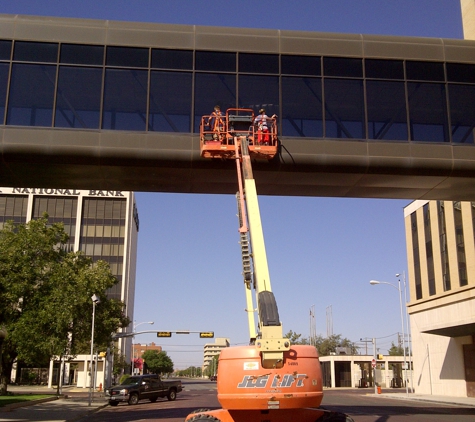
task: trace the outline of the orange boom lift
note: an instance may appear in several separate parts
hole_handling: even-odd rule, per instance
[[[276,118],[268,118],[269,135],[267,144],[258,144],[258,130],[254,124],[254,112],[250,109],[227,109],[224,119],[224,131],[206,130],[205,122],[209,122],[209,116],[203,116],[200,131],[202,158],[234,159],[236,163],[239,190],[236,195],[238,207],[239,230],[242,255],[244,284],[250,337],[250,345],[226,348],[221,351],[218,367],[217,394],[222,410],[199,410],[189,415],[185,420],[191,422],[203,421],[214,422],[280,422],[353,421],[344,414],[319,409],[323,397],[321,368],[316,347],[307,345],[291,345],[289,339],[284,338],[276,301],[271,286],[255,182],[252,171],[251,158],[270,159],[277,155],[278,147]],[[254,300],[257,305],[257,331],[255,321]]]

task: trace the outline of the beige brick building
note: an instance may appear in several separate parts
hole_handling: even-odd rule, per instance
[[[414,385],[416,393],[467,397],[475,397],[475,202],[431,201],[418,200],[411,203],[404,210],[409,277],[410,301],[408,308],[411,324],[414,372]]]

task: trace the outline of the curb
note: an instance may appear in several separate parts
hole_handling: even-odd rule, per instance
[[[76,422],[80,421],[85,418],[86,418],[100,410],[108,406],[107,402],[106,404],[103,405],[89,410],[81,415],[79,415],[71,419],[68,419],[64,422]]]
[[[32,406],[33,405],[42,403],[56,400],[60,397],[57,396],[53,396],[55,397],[49,397],[41,399],[24,401],[16,403],[12,403],[2,407],[0,407],[0,412],[8,412],[17,408],[24,407]]]

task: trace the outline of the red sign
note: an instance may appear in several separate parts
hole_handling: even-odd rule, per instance
[[[376,366],[376,360],[374,359],[373,358],[371,362],[372,368],[375,368]]]

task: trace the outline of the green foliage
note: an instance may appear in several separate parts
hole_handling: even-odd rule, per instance
[[[219,354],[214,356],[213,356],[212,360],[211,360],[209,365],[204,369],[204,373],[202,374],[206,377],[209,377],[213,375],[216,375],[218,371],[219,358]]]
[[[107,263],[100,261],[93,264],[91,260],[80,253],[66,252],[65,247],[68,237],[60,223],[48,224],[48,217],[46,213],[42,218],[18,225],[8,222],[0,232],[0,304],[0,320],[4,324],[7,334],[2,350],[2,375],[1,384],[6,386],[5,378],[15,357],[28,364],[66,354],[73,355],[90,351],[90,338],[92,319],[92,305],[91,296],[95,294],[100,297],[101,303],[96,306],[96,318],[94,343],[99,347],[107,347],[111,341],[111,336],[119,327],[127,326],[130,322],[123,312],[123,303],[107,298],[105,291],[118,282],[111,273]]]
[[[404,355],[404,351],[403,347],[399,346],[396,346],[393,341],[391,344],[391,348],[388,350],[388,354],[391,356],[402,356]],[[406,355],[409,355],[409,351],[407,347],[406,350]]]
[[[350,348],[352,356],[358,354],[357,349],[355,343],[346,338],[342,338],[341,334],[336,335],[332,335],[329,337],[325,338],[322,336],[316,336],[316,346],[320,356],[325,356],[336,353],[336,347],[343,347]]]
[[[180,377],[202,377],[202,371],[201,367],[199,367],[191,366],[183,370],[180,370],[176,371],[176,375]]]
[[[125,356],[118,354],[115,350],[114,352],[113,367],[112,371],[114,376],[116,376],[123,373],[124,371],[130,367],[130,365],[126,360]]]
[[[291,344],[298,345],[307,345],[309,344],[309,340],[306,338],[301,338],[302,335],[292,331],[291,329],[287,334],[284,335],[284,337],[289,339],[291,343]]]
[[[167,354],[167,353],[163,351],[159,352],[156,350],[147,350],[143,353],[142,357],[146,364],[149,371],[155,374],[169,374],[173,372],[173,362]]]

